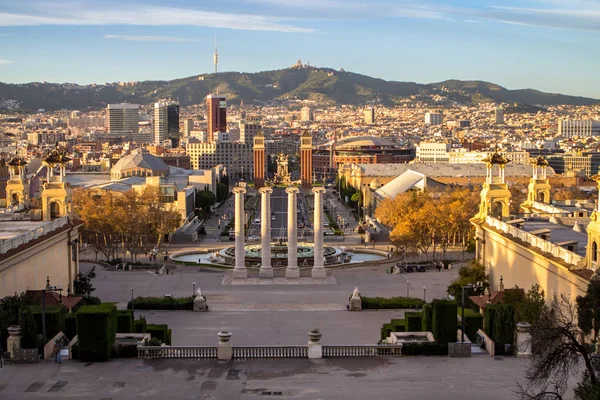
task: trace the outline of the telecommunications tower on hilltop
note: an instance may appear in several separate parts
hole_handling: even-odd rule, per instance
[[[217,42],[217,38],[215,34],[215,44],[214,61],[214,73],[216,74],[218,71],[218,59]]]

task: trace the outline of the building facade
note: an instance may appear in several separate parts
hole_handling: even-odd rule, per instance
[[[228,142],[194,142],[186,144],[186,152],[190,157],[192,169],[208,169],[220,164],[224,165],[227,169],[227,175],[231,177],[237,178],[253,176],[253,143]]]
[[[210,144],[215,141],[215,132],[227,132],[227,114],[226,97],[218,95],[208,95],[206,99],[207,119],[207,140]]]
[[[128,104],[124,103],[122,104],[109,104],[107,107],[107,133],[113,133],[118,132],[123,133],[127,132],[132,133],[137,133],[139,130],[139,110],[140,106],[136,104]]]
[[[558,135],[566,138],[579,137],[591,137],[600,135],[600,121],[594,120],[576,120],[560,119],[558,123]]]

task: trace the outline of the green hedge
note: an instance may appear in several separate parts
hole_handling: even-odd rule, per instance
[[[487,335],[489,337],[494,341],[495,333],[495,324],[497,308],[497,305],[492,304],[488,304],[485,308],[484,319],[484,331]]]
[[[139,297],[134,299],[134,309],[137,310],[193,310],[194,297],[190,296],[190,297],[177,298],[165,297]],[[129,301],[127,308],[131,311],[131,301]]]
[[[495,335],[493,339],[496,344],[504,345],[507,344],[512,345],[514,344],[515,324],[515,310],[513,306],[509,304],[499,304],[496,311],[494,325],[495,325],[494,330]]]
[[[150,333],[152,338],[157,338],[163,343],[170,345],[171,343],[171,333],[169,332],[168,325],[164,324],[147,324],[146,329],[147,333]]]
[[[381,298],[383,297],[369,297],[361,296],[362,304],[362,309],[419,309],[425,304],[422,299],[417,298],[403,297]]]
[[[115,332],[122,333],[131,333],[134,331],[133,324],[133,315],[131,310],[118,310],[117,313],[117,331]]]
[[[117,321],[117,314],[115,304],[104,303],[96,306],[84,306],[80,308],[76,315],[79,344],[79,356],[81,361],[91,362],[100,361],[107,361],[110,357],[115,337]]]
[[[483,315],[471,309],[465,309],[465,334],[471,341],[475,341],[476,334],[479,329],[483,329],[483,323],[484,319]],[[461,310],[458,310],[458,315],[461,316]],[[462,324],[460,324],[459,327],[462,328]]]
[[[55,306],[45,306],[46,334],[47,341],[48,340],[52,339],[56,334],[65,330],[65,307],[61,305],[57,305]],[[42,306],[30,306],[30,310],[34,317],[37,325],[39,334],[43,334],[42,317]]]
[[[432,332],[436,342],[443,345],[447,345],[450,342],[456,342],[457,338],[457,304],[455,301],[443,300],[433,300],[432,305],[433,310],[432,317]]]
[[[405,314],[406,326],[406,331],[409,332],[421,332],[422,326],[422,313],[420,312],[406,312]]]
[[[436,342],[409,342],[403,344],[402,349],[402,355],[405,356],[428,355],[428,356],[439,355],[448,355],[448,344],[440,344]]]
[[[139,319],[134,321],[134,333],[146,333],[146,327],[147,325],[145,317],[140,317]]]
[[[429,302],[423,306],[422,315],[422,325],[421,330],[424,332],[432,332],[432,324],[433,314],[432,316],[433,310],[432,306]]]
[[[65,316],[65,330],[62,332],[71,340],[77,335],[76,314],[77,313],[70,313]]]

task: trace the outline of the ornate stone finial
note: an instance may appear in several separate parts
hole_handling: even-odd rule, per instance
[[[48,277],[47,275],[47,279],[46,284],[47,282],[46,287],[46,289],[49,289],[50,287],[49,275]]]
[[[200,288],[198,288],[196,292],[196,295],[200,297],[202,296],[202,293]]]
[[[489,165],[505,165],[509,163],[511,161],[507,159],[507,158],[503,156],[496,150],[494,152],[484,159],[482,161],[485,163]]]
[[[531,159],[531,164],[535,166],[542,167],[547,167],[549,164],[547,160],[542,156],[541,155],[539,156]]]
[[[504,290],[503,277],[502,275],[500,278],[500,280],[499,291],[503,291]]]
[[[357,286],[356,288],[355,286],[355,288],[352,295],[353,298],[360,298],[360,293]]]

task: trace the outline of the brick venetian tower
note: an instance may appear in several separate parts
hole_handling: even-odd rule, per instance
[[[312,186],[312,174],[313,170],[312,161],[312,153],[313,149],[312,142],[312,137],[306,129],[302,134],[300,139],[301,139],[300,151],[301,155],[301,171],[300,175],[301,181],[301,186],[305,189],[310,189]]]

